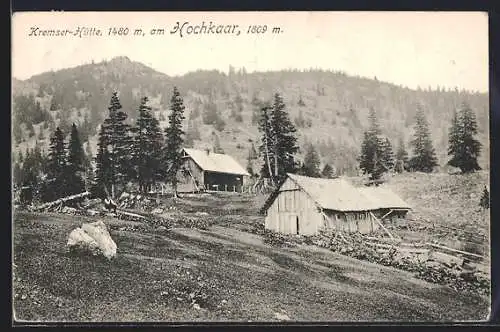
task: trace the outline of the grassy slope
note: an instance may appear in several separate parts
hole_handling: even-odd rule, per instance
[[[485,318],[489,304],[487,299],[454,291],[416,279],[409,273],[353,259],[314,247],[304,246],[287,249],[271,247],[263,243],[261,237],[244,231],[255,222],[264,222],[255,214],[264,197],[236,196],[227,195],[223,197],[184,197],[172,216],[206,211],[212,216],[225,215],[215,218],[218,223],[207,231],[178,228],[163,233],[150,226],[105,218],[119,249],[117,259],[111,262],[91,258],[70,256],[64,247],[69,232],[83,222],[94,219],[53,214],[16,213],[14,224],[14,262],[17,266],[14,285],[16,296],[14,304],[18,319],[33,320],[136,321],[160,321],[223,320],[266,321],[275,320],[275,314],[284,312],[293,320],[318,320],[327,321],[350,320],[476,320]],[[469,178],[449,178],[426,177],[417,174],[394,177],[389,184],[412,204],[418,203],[422,207],[414,213],[431,213],[432,204],[425,205],[426,200],[435,201],[425,194],[437,191],[431,185],[446,185],[449,189],[455,180],[478,182],[475,177],[484,178],[480,173]],[[456,204],[466,204],[454,201],[447,207],[451,213]],[[200,305],[201,309],[192,307],[192,297]],[[427,183],[428,190],[417,186]],[[437,214],[445,218],[447,212],[441,212]],[[454,188],[465,188],[462,182]],[[136,229],[123,229],[124,225]]]
[[[412,232],[400,231],[400,236],[417,241],[439,240],[440,243],[456,249],[465,249],[463,240],[459,239],[465,231],[473,233],[476,237],[482,241],[481,246],[485,254],[489,254],[489,210],[482,210],[478,204],[485,185],[489,187],[489,171],[481,171],[472,174],[460,175],[453,175],[441,173],[426,174],[422,173],[410,173],[398,174],[388,179],[385,185],[397,194],[412,206],[412,210],[409,215],[410,222],[414,221],[421,225],[425,225],[429,228],[421,232],[416,231]],[[356,179],[352,179],[354,183],[360,181]]]

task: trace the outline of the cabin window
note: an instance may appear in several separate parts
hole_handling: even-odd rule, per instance
[[[299,232],[299,218],[300,217],[296,216],[296,233],[298,236]]]

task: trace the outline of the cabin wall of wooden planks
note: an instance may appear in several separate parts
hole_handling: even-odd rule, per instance
[[[379,225],[373,217],[370,211],[362,211],[344,212],[320,209],[311,197],[295,184],[291,179],[287,179],[281,187],[278,195],[272,204],[268,208],[265,220],[265,228],[277,232],[288,234],[294,234],[311,235],[315,234],[322,229],[332,229],[347,233],[359,232],[365,234],[371,233],[379,228]]]
[[[204,182],[203,175],[203,170],[195,163],[193,159],[189,157],[185,157],[181,168],[177,174],[178,182],[177,190],[180,192],[193,192],[197,191]],[[191,172],[192,176],[183,172],[183,168],[187,169]],[[197,183],[194,183],[196,179]]]
[[[319,209],[313,200],[291,180],[287,179],[280,189],[280,193],[268,209],[265,220],[265,227],[270,230],[277,232],[288,234],[295,234],[312,235],[318,232],[323,223],[324,218]]]
[[[342,232],[349,233],[358,232],[364,234],[368,234],[378,229],[379,225],[374,219],[369,211],[359,211],[345,212],[326,210],[324,212],[328,218],[325,222],[325,227],[329,229],[335,229]]]

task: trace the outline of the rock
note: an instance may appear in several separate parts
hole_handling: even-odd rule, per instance
[[[288,321],[290,320],[289,316],[285,313],[281,313],[277,312],[276,314],[275,312],[275,318],[281,321]]]
[[[94,255],[102,255],[109,259],[114,258],[116,255],[117,248],[116,244],[111,237],[103,221],[100,220],[93,223],[84,223],[81,228],[76,228],[70,233],[67,244],[70,249],[78,249],[90,252]]]
[[[156,230],[159,232],[163,232],[167,230],[168,229],[164,226],[159,226]]]
[[[200,310],[201,308],[199,304],[195,303],[194,305],[193,303],[193,308],[197,310]]]
[[[163,213],[163,209],[159,208],[155,208],[152,212],[152,214],[161,214]]]

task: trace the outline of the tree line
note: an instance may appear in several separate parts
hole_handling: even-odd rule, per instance
[[[403,139],[399,139],[399,145],[396,155],[393,154],[390,141],[382,135],[375,111],[372,107],[369,113],[369,128],[365,131],[359,159],[360,167],[364,174],[369,176],[370,182],[374,183],[378,182],[384,173],[394,171],[398,172],[409,171],[416,171],[428,173],[433,172],[438,163],[435,150],[433,146],[428,123],[422,108],[418,107],[416,112],[415,121],[414,135],[410,143],[414,154],[409,158]],[[468,103],[463,102],[459,111],[454,113],[448,136],[448,154],[450,158],[447,164],[460,169],[462,173],[474,172],[481,169],[477,160],[481,151],[481,144],[475,137],[478,131],[476,117]]]
[[[107,116],[100,126],[97,151],[95,159],[95,172],[90,165],[91,156],[84,152],[77,126],[73,123],[68,143],[65,142],[65,135],[59,127],[55,129],[50,139],[50,147],[47,155],[43,155],[38,146],[32,152],[28,151],[24,157],[21,152],[14,164],[14,181],[17,186],[31,187],[30,196],[34,196],[43,202],[78,193],[88,189],[96,197],[114,197],[117,190],[123,190],[129,182],[137,183],[140,192],[147,193],[158,180],[171,183],[176,191],[177,179],[176,175],[181,165],[181,148],[184,142],[184,132],[182,128],[185,106],[178,90],[175,86],[170,100],[171,112],[168,118],[169,126],[162,132],[158,121],[154,116],[147,97],[142,98],[138,111],[138,117],[134,124],[127,123],[127,114],[123,111],[117,91],[112,94]],[[27,201],[32,200],[34,197],[27,197]]]
[[[178,90],[175,86],[170,101],[170,113],[168,117],[168,126],[162,131],[149,105],[147,96],[142,98],[137,111],[138,115],[134,125],[128,122],[117,92],[112,93],[107,116],[99,128],[97,153],[95,159],[95,171],[89,166],[91,157],[84,152],[76,124],[72,125],[69,141],[65,144],[63,131],[57,126],[52,136],[48,156],[43,156],[39,149],[18,158],[14,166],[14,177],[18,185],[38,186],[43,201],[80,192],[88,187],[96,197],[114,196],[131,182],[137,184],[140,192],[147,193],[159,181],[170,183],[176,193],[178,172],[182,163],[181,149],[186,142],[186,137],[196,134],[185,135],[183,128],[185,106]],[[286,178],[286,173],[296,173],[308,176],[331,178],[337,175],[334,165],[325,164],[320,168],[321,160],[313,144],[307,144],[303,160],[297,157],[299,150],[296,125],[291,121],[282,96],[275,92],[272,102],[258,103],[259,111],[255,116],[261,138],[257,152],[252,143],[247,160],[247,170],[253,175],[253,162],[260,158],[260,170],[256,173],[262,178],[268,178],[275,186]],[[359,169],[369,177],[370,182],[376,183],[385,172],[419,171],[431,173],[438,164],[425,114],[421,108],[417,108],[414,138],[409,142],[413,153],[410,159],[402,137],[395,154],[389,139],[383,135],[375,110],[371,108],[369,114],[369,128],[364,132],[359,159]],[[463,173],[480,170],[477,160],[482,146],[475,138],[477,127],[475,115],[467,103],[463,103],[459,112],[454,115],[449,134],[449,165],[460,168]]]
[[[182,128],[185,106],[178,89],[174,87],[170,103],[170,113],[168,117],[168,125],[162,133],[159,122],[154,116],[147,97],[142,98],[138,112],[138,117],[134,125],[127,124],[127,114],[123,112],[117,93],[113,93],[110,103],[108,116],[104,121],[99,130],[95,177],[93,185],[93,192],[99,197],[108,196],[114,197],[117,191],[125,188],[128,182],[137,182],[140,192],[147,193],[159,180],[172,184],[175,195],[177,186],[177,173],[180,168],[182,160],[181,150],[184,142],[184,132]]]
[[[258,119],[258,128],[261,135],[261,142],[259,149],[261,164],[260,176],[269,179],[275,186],[286,177],[286,173],[295,173],[313,177],[333,178],[337,175],[334,166],[325,163],[321,169],[321,159],[313,144],[307,144],[303,161],[296,160],[299,149],[297,145],[296,127],[287,114],[282,96],[276,93],[272,104],[262,105]],[[393,172],[416,171],[428,173],[433,172],[438,163],[427,120],[423,109],[418,105],[415,117],[414,135],[409,144],[412,149],[411,158],[406,149],[403,137],[399,139],[397,150],[394,152],[393,146],[388,137],[384,136],[374,108],[369,108],[369,127],[363,134],[363,139],[358,160],[359,168],[364,175],[368,175],[369,184],[379,184],[383,174]],[[463,174],[480,170],[477,159],[481,151],[481,144],[475,137],[478,131],[476,117],[468,103],[463,102],[459,112],[455,112],[449,132],[448,154],[450,158],[447,164],[460,169]],[[251,163],[252,159],[249,155],[247,170],[252,171]]]

